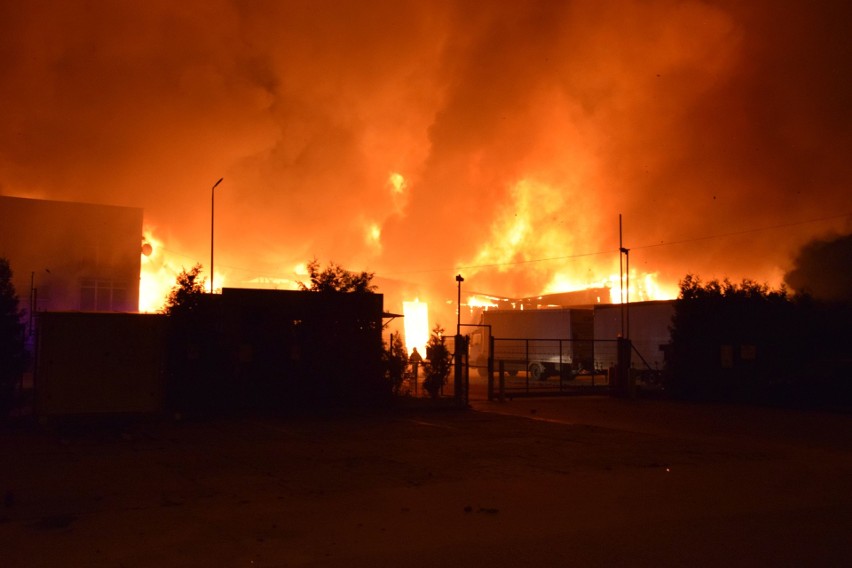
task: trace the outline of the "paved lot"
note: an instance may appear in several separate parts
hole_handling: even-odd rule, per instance
[[[408,411],[376,416],[355,416],[318,419],[250,419],[195,422],[161,422],[41,431],[9,428],[0,434],[3,463],[0,473],[0,566],[206,566],[774,566],[852,566],[852,416],[726,406],[710,406],[592,397],[520,400],[504,403],[473,402],[474,411]]]

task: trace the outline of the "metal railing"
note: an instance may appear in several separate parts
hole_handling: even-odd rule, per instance
[[[488,365],[485,372],[488,381],[488,399],[520,396],[538,396],[542,395],[598,393],[608,390],[613,383],[618,357],[617,340],[528,339],[514,338],[491,338]]]

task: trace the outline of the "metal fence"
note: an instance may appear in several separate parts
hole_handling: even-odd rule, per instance
[[[488,380],[488,399],[521,396],[539,396],[551,394],[588,394],[608,391],[614,384],[618,360],[618,340],[523,339],[513,338],[492,338],[490,353],[487,366],[476,369],[481,377],[483,373]]]
[[[640,355],[631,361],[632,346],[627,340],[594,340],[490,338],[488,359],[478,358],[474,361],[462,346],[461,366],[458,372],[454,365],[438,398],[453,398],[466,403],[473,392],[476,398],[486,398],[490,400],[529,396],[600,394],[629,395],[638,380],[642,380],[645,364]],[[412,365],[407,369],[399,394],[416,397],[428,396],[422,385],[426,369],[420,364],[416,380]],[[448,346],[453,353],[456,347],[452,341],[447,341]]]
[[[456,346],[455,336],[447,335],[444,339],[444,343],[447,348],[452,361],[452,365],[443,385],[435,398],[439,400],[454,399],[460,403],[467,403],[469,398],[470,372],[469,361],[465,345],[461,345],[460,362],[460,370],[456,370]],[[429,360],[426,358],[416,364],[409,363],[404,371],[401,383],[396,391],[397,396],[416,398],[432,398],[424,386]],[[429,354],[427,349],[427,358]]]

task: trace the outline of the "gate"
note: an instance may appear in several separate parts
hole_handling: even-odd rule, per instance
[[[620,390],[622,386],[626,386],[625,373],[620,373],[621,369],[629,368],[629,344],[626,359],[619,367],[619,346],[622,346],[621,357],[625,357],[624,342],[619,340],[522,339],[518,338],[495,338],[491,337],[487,367],[479,370],[480,376],[484,374],[487,380],[488,400],[525,396],[597,394]]]

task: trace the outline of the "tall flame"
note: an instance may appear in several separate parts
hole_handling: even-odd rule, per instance
[[[413,301],[403,301],[403,307],[404,319],[405,341],[409,354],[412,352],[413,348],[417,347],[420,353],[425,356],[425,350],[429,337],[430,330],[429,329],[428,306],[425,302],[420,302],[418,298]]]
[[[521,292],[527,295],[564,293],[597,288],[610,288],[610,296],[598,300],[604,303],[669,299],[677,296],[677,286],[659,284],[657,274],[634,270],[618,275],[618,250],[606,254],[604,242],[613,240],[605,238],[583,212],[593,206],[587,194],[572,199],[572,194],[582,194],[575,186],[564,187],[529,178],[522,178],[510,187],[505,204],[501,206],[492,224],[488,240],[482,244],[474,261],[473,273],[496,269],[500,273],[522,273],[521,281],[528,285],[540,282],[539,286]],[[521,291],[494,289],[492,293],[517,293]],[[576,210],[570,218],[563,218],[565,209]],[[590,250],[578,250],[581,246]]]
[[[144,226],[143,231],[143,240],[145,244],[141,260],[139,303],[139,311],[145,313],[159,312],[163,309],[169,293],[176,284],[178,275],[184,270],[189,270],[192,266],[174,259],[177,255],[169,255],[162,240],[155,235],[155,228],[151,226]],[[215,282],[217,290],[221,290],[222,285],[227,281],[227,276],[217,270],[215,274]],[[206,291],[209,291],[209,278],[205,278]]]
[[[177,276],[180,270],[176,270],[166,258],[162,241],[154,236],[154,227],[144,227],[143,233],[144,242],[150,246],[149,254],[143,254],[141,258],[141,266],[139,300],[139,312],[157,312],[162,310],[169,292],[175,284]]]

